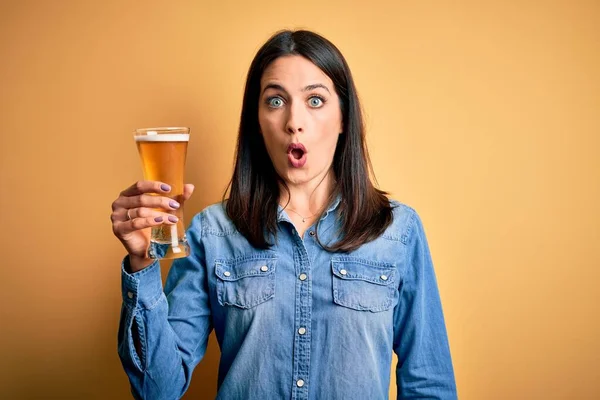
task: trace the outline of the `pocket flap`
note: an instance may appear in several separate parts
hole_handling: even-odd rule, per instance
[[[216,261],[215,274],[221,279],[225,281],[235,281],[245,277],[262,276],[266,276],[272,274],[275,270],[276,262],[276,258],[253,258],[249,259],[227,260]]]
[[[348,280],[361,280],[384,286],[390,285],[395,282],[396,273],[396,269],[395,265],[391,264],[355,259],[340,258],[332,260],[332,271],[334,275],[341,279]]]

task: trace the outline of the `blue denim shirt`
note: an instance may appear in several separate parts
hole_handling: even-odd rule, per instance
[[[194,217],[187,234],[192,251],[188,258],[175,260],[170,270],[163,293],[159,263],[133,274],[127,273],[125,264],[122,273],[123,306],[119,334],[118,351],[136,399],[179,399],[189,386],[193,369],[204,356],[210,332],[214,329],[221,350],[217,399],[269,400],[274,399],[347,400],[388,399],[392,352],[396,352],[400,361],[396,368],[399,399],[457,399],[456,387],[442,309],[430,254],[421,221],[414,210],[394,201],[393,223],[382,236],[349,253],[330,253],[318,245],[317,237],[325,244],[334,243],[339,222],[335,212],[339,199],[327,211],[317,225],[311,226],[301,238],[286,213],[280,209],[276,244],[270,250],[257,250],[238,232],[220,204],[210,206]],[[141,347],[139,354],[134,347],[132,328],[137,330]]]

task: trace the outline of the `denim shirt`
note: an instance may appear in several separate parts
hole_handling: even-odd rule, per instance
[[[127,257],[122,267],[123,306],[119,331],[118,351],[136,399],[179,399],[189,386],[193,368],[203,359],[210,333],[214,328],[221,352],[217,399],[268,400],[272,399],[349,400],[388,399],[392,353],[399,355],[396,370],[399,399],[457,399],[455,381],[442,309],[434,271],[421,220],[412,208],[393,201],[393,222],[379,238],[348,253],[333,253],[325,250],[317,243],[335,243],[339,220],[336,214],[339,198],[301,238],[288,216],[280,207],[277,240],[270,250],[257,250],[238,232],[220,204],[210,206],[194,217],[187,233],[192,255],[173,262],[163,291],[159,263],[132,274],[127,273]],[[134,345],[133,328],[140,343],[139,354]]]

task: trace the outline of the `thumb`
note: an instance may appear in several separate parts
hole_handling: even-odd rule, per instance
[[[191,196],[195,188],[193,184],[185,184],[184,186],[184,190],[183,197],[184,201],[188,200]]]

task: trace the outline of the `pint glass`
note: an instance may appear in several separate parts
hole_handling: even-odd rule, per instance
[[[143,167],[144,179],[163,182],[171,186],[171,190],[167,196],[177,201],[181,205],[179,209],[168,212],[178,217],[178,223],[171,225],[162,225],[152,228],[151,235],[151,242],[148,252],[148,257],[156,259],[169,259],[185,257],[189,255],[189,247],[185,233],[185,226],[183,220],[183,191],[185,162],[190,129],[185,127],[167,127],[163,128],[153,128],[135,129],[134,136]]]

